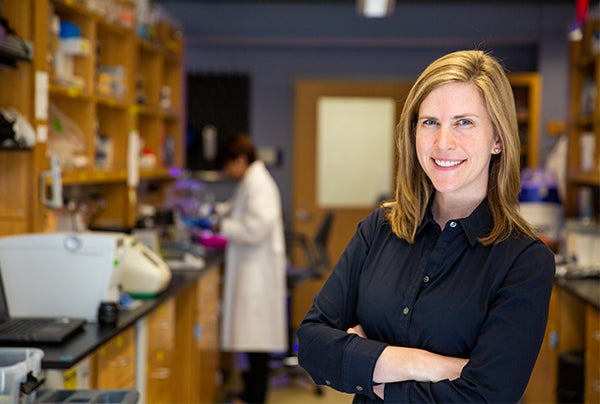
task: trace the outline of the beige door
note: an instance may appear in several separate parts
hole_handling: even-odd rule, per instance
[[[328,250],[333,265],[337,260],[356,229],[357,223],[377,206],[377,197],[368,197],[367,201],[352,202],[355,196],[344,196],[344,191],[333,190],[336,181],[343,182],[360,176],[360,168],[357,175],[334,174],[334,178],[323,179],[329,169],[323,170],[323,162],[337,161],[342,163],[346,160],[351,162],[351,170],[365,163],[369,166],[365,170],[385,169],[385,175],[376,175],[377,179],[386,178],[388,189],[393,190],[394,157],[393,133],[410,86],[406,83],[298,80],[295,86],[295,114],[292,224],[294,231],[313,236],[326,209],[334,209],[335,216],[328,246]],[[370,140],[385,138],[388,166],[380,167],[381,155],[374,155],[367,150],[362,151],[362,142],[344,141],[323,142],[322,137],[330,134],[323,131],[324,111],[332,111],[324,106],[331,105],[336,106],[346,106],[353,111],[340,116],[336,123],[353,126],[348,121],[362,115],[368,118],[372,116],[370,107],[377,115],[382,108],[388,110],[381,115],[388,118],[390,135],[375,136],[368,123],[363,135]],[[311,305],[313,298],[324,282],[325,278],[307,282],[298,287],[293,296],[293,323],[297,326]],[[369,179],[360,179],[351,184],[357,191],[359,199],[365,189],[373,182]],[[344,150],[349,145],[355,145],[361,154],[356,158],[357,150]],[[376,127],[381,122],[377,119],[372,123]],[[364,103],[364,112],[355,108],[362,108]],[[340,149],[335,150],[336,143]]]

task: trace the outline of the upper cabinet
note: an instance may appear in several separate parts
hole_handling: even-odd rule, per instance
[[[541,78],[539,73],[514,73],[508,75],[514,94],[521,145],[521,165],[523,168],[528,167],[536,167],[539,163],[540,122],[541,94]]]
[[[52,1],[54,11],[52,25],[61,27],[58,49],[52,56],[54,60],[50,80],[50,134],[48,149],[64,154],[65,184],[86,184],[110,181],[125,181],[131,176],[128,153],[133,131],[139,140],[140,153],[136,156],[140,178],[167,177],[169,168],[182,164],[180,153],[174,149],[182,146],[181,97],[183,93],[182,51],[183,47],[181,34],[168,26],[157,27],[155,39],[139,38],[130,19],[121,17],[117,19],[91,11],[70,1]],[[64,140],[61,132],[68,124],[77,135]],[[64,28],[76,30],[74,38],[65,38]]]
[[[49,169],[49,156],[54,155],[60,158],[64,196],[82,200],[93,198],[102,202],[95,218],[100,224],[117,228],[131,226],[135,221],[135,212],[140,190],[139,181],[171,179],[170,169],[183,166],[183,85],[183,38],[180,31],[164,22],[152,20],[152,25],[141,28],[136,22],[136,7],[150,2],[123,0],[88,2],[73,0],[2,0],[0,4],[0,14],[33,50],[31,62],[21,55],[9,60],[11,66],[0,68],[0,109],[17,108],[35,129],[37,144],[29,150],[0,150],[0,186],[14,191],[0,196],[0,235],[44,230],[49,215],[58,213],[46,209],[40,201],[48,185],[40,182],[40,175]],[[0,62],[6,59],[0,42]]]
[[[0,4],[0,15],[15,33],[10,39],[7,34],[2,36],[0,47],[4,49],[0,54],[0,109],[19,113],[23,120],[35,127],[37,122],[35,110],[35,73],[39,66],[45,63],[45,54],[37,51],[37,41],[41,35],[38,22],[43,20],[43,12],[34,11],[34,0],[2,0]],[[44,163],[44,146],[38,144],[30,148],[15,150],[5,138],[8,129],[3,125],[3,135],[0,144],[0,187],[3,191],[0,195],[0,235],[28,232],[41,228],[43,217],[39,210],[38,181],[33,181],[32,172],[41,169],[40,162]],[[18,56],[25,48],[32,49],[27,58]],[[13,122],[12,116],[6,122]]]
[[[598,219],[600,180],[600,103],[598,99],[600,92],[600,20],[588,20],[582,28],[583,38],[579,41],[571,42],[570,85],[570,102],[568,130],[569,135],[568,152],[568,181],[566,211],[567,216],[594,219]]]

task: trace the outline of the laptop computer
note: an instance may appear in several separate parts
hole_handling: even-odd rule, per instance
[[[11,318],[9,312],[0,270],[0,343],[32,343],[47,344],[45,343],[57,344],[62,343],[81,330],[82,330],[86,322],[85,319],[77,318],[49,318],[43,317],[39,318],[27,317]]]

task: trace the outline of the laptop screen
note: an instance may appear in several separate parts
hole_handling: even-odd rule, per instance
[[[4,323],[6,321],[10,319],[10,315],[8,307],[7,300],[5,295],[3,282],[2,279],[2,275],[1,266],[0,269],[0,323]]]

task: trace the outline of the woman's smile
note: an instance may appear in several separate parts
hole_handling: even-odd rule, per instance
[[[453,168],[463,163],[466,160],[449,160],[437,159],[433,159],[436,165],[442,168]]]

